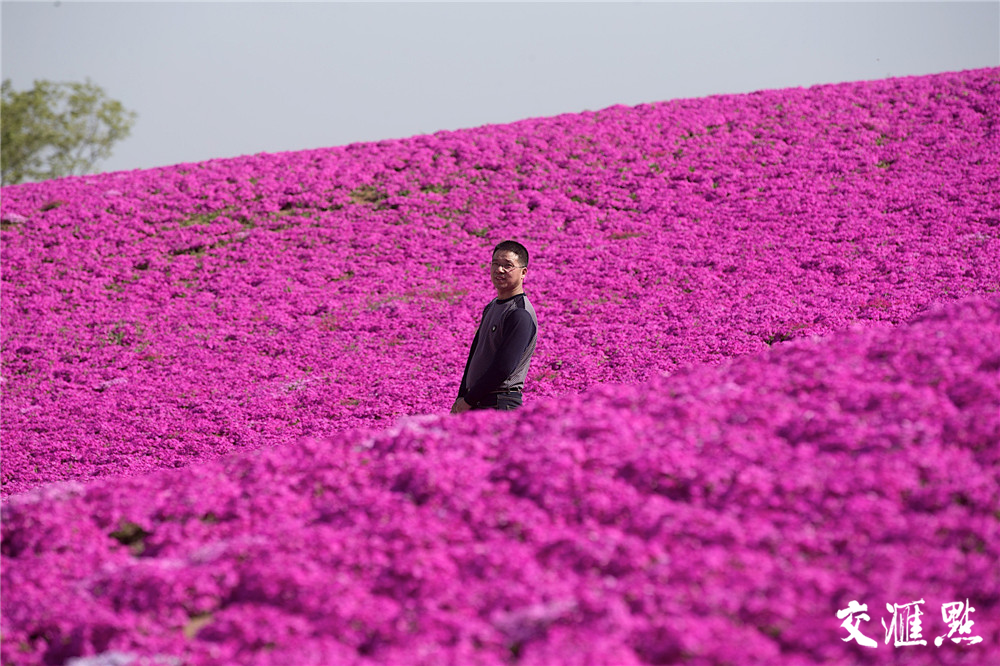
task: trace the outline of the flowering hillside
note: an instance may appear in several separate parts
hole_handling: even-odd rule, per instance
[[[1000,659],[1000,71],[984,70],[666,102],[365,144],[4,187],[0,206],[2,503],[0,664],[91,666],[155,664],[984,664]],[[486,270],[492,246],[508,237],[523,241],[532,253],[525,287],[538,313],[539,339],[521,412],[448,416],[481,308],[492,296]],[[921,601],[924,647],[884,644],[893,605]],[[971,623],[935,647],[953,602],[967,602]],[[879,647],[843,641],[853,623]]]
[[[4,664],[63,664],[71,656],[99,654],[123,664],[849,664],[988,664],[1000,660],[1000,447],[1000,297],[963,299],[896,327],[882,326],[794,342],[714,366],[697,366],[641,384],[607,386],[558,400],[536,400],[519,412],[407,417],[386,431],[354,431],[130,478],[53,484],[11,498],[3,507]],[[886,604],[907,604],[923,599],[923,646],[885,645]],[[837,614],[855,601],[867,606],[870,620],[859,627],[878,647],[849,645]],[[949,634],[940,605],[969,600],[972,626],[936,647],[933,639]]]
[[[661,372],[763,350],[776,342],[833,331],[855,322],[900,322],[933,302],[1000,289],[1000,69],[704,98],[554,117],[376,143],[4,187],[2,213],[3,495],[22,492],[45,482],[145,472],[312,435],[390,423],[400,415],[445,412],[454,399],[478,316],[491,293],[485,269],[492,245],[505,238],[521,239],[533,254],[525,286],[539,314],[540,340],[527,382],[528,400],[574,392],[607,382],[639,382]]]

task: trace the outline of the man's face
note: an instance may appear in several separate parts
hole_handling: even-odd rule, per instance
[[[510,251],[497,251],[493,256],[490,268],[491,279],[494,286],[498,291],[504,291],[515,290],[522,286],[526,271],[526,267],[520,265],[516,254]]]

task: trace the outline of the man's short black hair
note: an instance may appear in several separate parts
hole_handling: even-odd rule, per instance
[[[521,244],[512,240],[506,240],[497,244],[493,251],[493,256],[499,251],[507,251],[512,252],[515,254],[522,266],[527,266],[528,264],[529,257],[527,249]]]

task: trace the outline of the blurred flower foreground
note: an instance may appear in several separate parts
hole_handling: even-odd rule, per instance
[[[990,664],[1000,656],[1000,68],[622,107],[345,147],[237,158],[4,187],[0,206],[2,503],[0,662],[5,665],[358,664]],[[540,337],[521,412],[447,416],[482,306],[492,296],[486,274],[491,247],[507,237],[522,240],[532,253],[526,286],[539,315]]]

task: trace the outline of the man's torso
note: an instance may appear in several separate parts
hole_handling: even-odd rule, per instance
[[[506,391],[523,389],[524,383],[537,340],[537,317],[533,307],[525,294],[521,293],[502,301],[495,299],[487,305],[479,329],[479,341],[470,361],[468,376],[469,385],[474,384],[487,370],[504,340],[505,333],[504,324],[513,310],[520,309],[526,310],[535,326],[535,331],[512,373],[505,379],[497,390]]]

